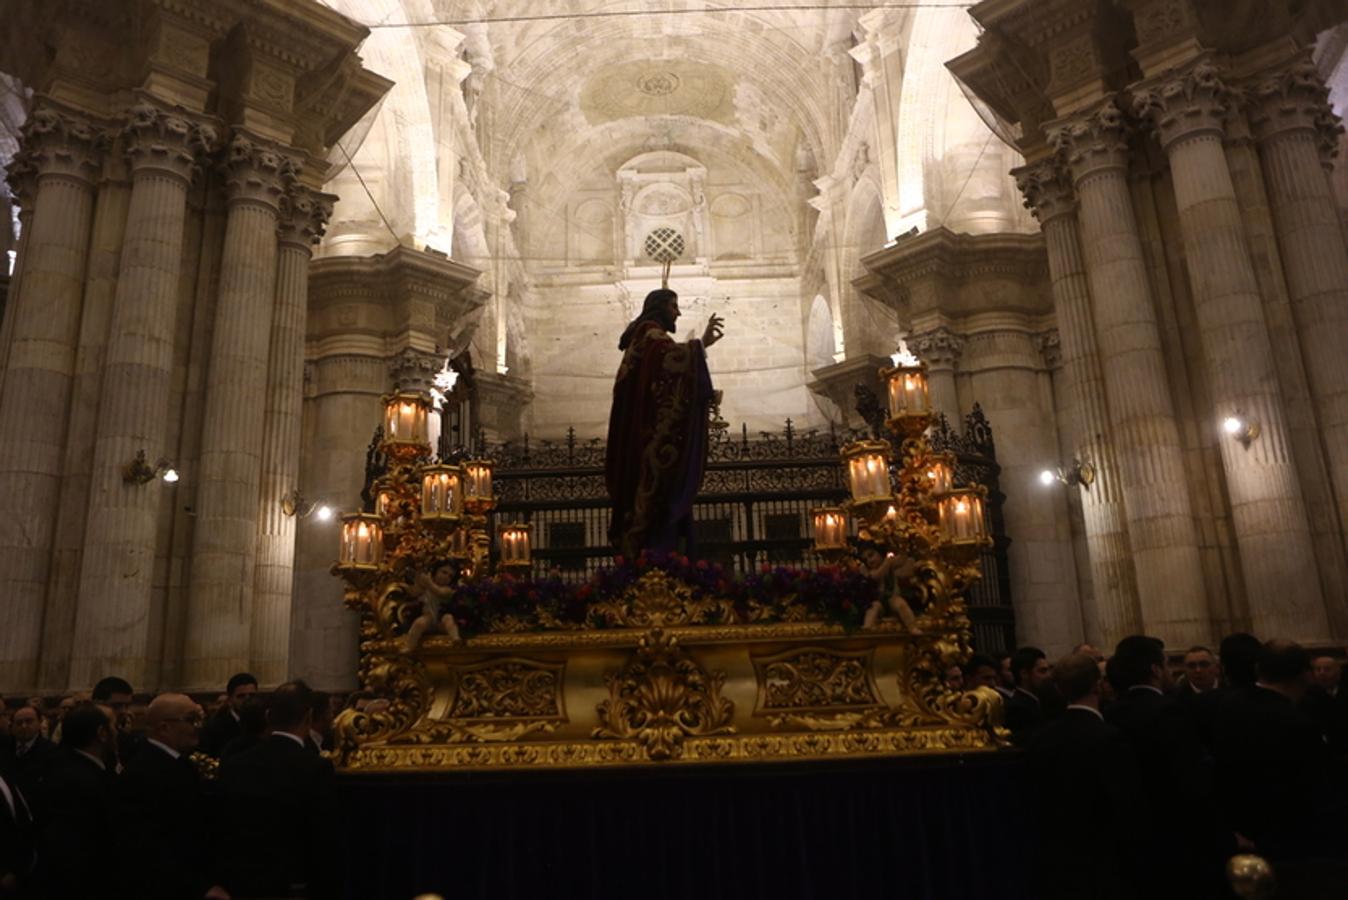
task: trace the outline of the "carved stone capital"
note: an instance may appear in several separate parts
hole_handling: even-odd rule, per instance
[[[1221,78],[1218,68],[1209,62],[1201,61],[1180,74],[1169,76],[1148,88],[1133,94],[1133,111],[1141,119],[1151,122],[1157,128],[1161,145],[1168,150],[1175,142],[1207,134],[1224,135],[1225,119],[1232,106],[1232,91]]]
[[[934,369],[954,369],[963,352],[965,341],[963,337],[942,326],[931,330],[910,335],[905,340],[908,347],[922,360]]]
[[[129,110],[127,122],[121,131],[133,176],[143,173],[163,173],[190,183],[200,158],[214,149],[219,139],[215,129],[149,103],[139,103]]]
[[[230,205],[246,203],[264,206],[279,212],[280,199],[296,174],[296,164],[273,147],[240,134],[235,134],[228,145],[224,168],[227,199]]]
[[[73,180],[92,186],[101,170],[101,150],[99,146],[99,129],[86,117],[42,105],[33,110],[23,128],[22,146],[38,180],[52,177]]]
[[[1056,159],[1049,158],[1011,171],[1025,200],[1024,204],[1040,222],[1046,222],[1059,216],[1072,213],[1076,207],[1076,199],[1070,176]]]
[[[1345,129],[1342,119],[1329,108],[1325,107],[1316,117],[1315,124],[1318,148],[1322,165],[1328,172],[1333,170]]]
[[[444,367],[444,357],[438,354],[417,350],[408,346],[388,361],[388,369],[395,389],[417,391],[415,390],[429,391],[432,385],[434,376]]]
[[[1126,169],[1128,164],[1128,140],[1131,124],[1115,99],[1111,98],[1093,110],[1058,124],[1048,130],[1048,142],[1070,167],[1076,181],[1080,181],[1089,175],[1105,169]]]
[[[13,157],[6,170],[6,180],[12,198],[21,211],[21,215],[26,212],[31,212],[36,187],[37,167],[29,152],[22,149]]]
[[[323,235],[332,213],[335,197],[297,184],[292,184],[287,192],[279,198],[278,238],[281,244],[297,246],[308,253]]]
[[[1318,70],[1309,57],[1301,56],[1292,62],[1257,79],[1246,88],[1251,129],[1258,140],[1265,140],[1290,131],[1316,131],[1318,122],[1326,115],[1331,115],[1328,99],[1328,91]]]
[[[1062,367],[1062,353],[1060,333],[1055,327],[1036,336],[1036,344],[1043,358],[1046,368],[1052,371]]]

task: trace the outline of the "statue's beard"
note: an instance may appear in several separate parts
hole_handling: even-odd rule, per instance
[[[673,333],[676,331],[676,325],[674,319],[665,311],[660,311],[657,315],[656,320],[666,332]]]

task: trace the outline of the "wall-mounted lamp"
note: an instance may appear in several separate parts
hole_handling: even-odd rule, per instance
[[[1088,491],[1095,478],[1094,467],[1090,464],[1074,459],[1070,468],[1059,466],[1054,468],[1041,471],[1039,478],[1042,485],[1050,486],[1057,482],[1067,486],[1079,486]]]
[[[1241,444],[1243,448],[1247,449],[1252,441],[1260,436],[1261,430],[1258,423],[1249,420],[1239,415],[1233,415],[1225,418],[1222,423],[1222,430]]]
[[[313,515],[317,519],[324,522],[331,521],[334,516],[334,511],[329,505],[306,499],[296,488],[283,496],[280,501],[283,512],[287,516],[303,518]]]
[[[145,450],[141,449],[137,453],[135,459],[124,466],[123,474],[124,482],[130,484],[143,485],[160,476],[165,483],[172,484],[179,480],[179,473],[169,460],[165,458],[159,458],[152,467],[148,462]]]

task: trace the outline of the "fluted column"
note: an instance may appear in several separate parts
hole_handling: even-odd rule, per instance
[[[142,449],[150,462],[174,455],[166,442],[173,369],[175,330],[187,200],[195,159],[214,140],[214,133],[182,116],[146,103],[132,109],[124,137],[132,175],[130,203],[105,358],[92,467],[69,678],[72,687],[87,686],[109,671],[119,672],[136,684],[146,684],[147,657],[159,654],[159,648],[149,646],[151,593],[162,490],[176,490],[158,480],[140,486],[123,480],[123,468]]]
[[[1215,428],[1225,417],[1238,416],[1260,425],[1260,438],[1246,445],[1224,435],[1219,446],[1254,632],[1312,641],[1329,637],[1328,623],[1318,578],[1305,577],[1316,570],[1309,523],[1291,450],[1272,346],[1264,316],[1262,298],[1245,239],[1243,221],[1223,146],[1230,93],[1214,65],[1204,60],[1134,96],[1137,112],[1155,123],[1170,166],[1209,392],[1214,408],[1206,427]]]
[[[275,303],[273,312],[261,472],[260,508],[258,512],[257,558],[251,627],[251,671],[266,685],[286,680],[289,651],[292,591],[294,583],[296,517],[283,513],[282,497],[298,488],[302,409],[306,304],[308,297],[308,270],[314,242],[318,239],[331,212],[332,198],[296,186],[282,198]]]
[[[947,328],[939,327],[909,336],[906,341],[909,347],[917,356],[928,364],[932,407],[943,415],[954,425],[962,419],[955,379],[955,370],[964,346],[964,339]]]
[[[36,167],[25,151],[21,149],[10,162],[6,174],[12,198],[19,211],[20,240],[15,249],[15,262],[11,273],[3,316],[0,322],[0,392],[2,392],[10,348],[12,343],[14,317],[13,308],[20,291],[28,241],[24,239],[29,235],[32,221],[34,194],[36,186]]]
[[[1077,415],[1074,453],[1095,470],[1094,482],[1079,488],[1090,565],[1093,596],[1082,610],[1088,639],[1102,647],[1113,647],[1121,637],[1139,632],[1142,626],[1137,589],[1137,576],[1131,551],[1120,470],[1107,406],[1105,385],[1092,318],[1090,289],[1081,250],[1072,187],[1068,175],[1051,159],[1015,172],[1028,204],[1040,221],[1045,240],[1060,343],[1061,363],[1071,396],[1067,400]]]
[[[1348,532],[1348,355],[1344,351],[1344,336],[1348,334],[1348,253],[1336,201],[1320,160],[1319,129],[1332,119],[1322,78],[1309,58],[1302,58],[1255,83],[1248,93],[1248,116],[1256,139],[1299,340],[1327,456],[1342,529]]]
[[[1128,151],[1124,117],[1113,100],[1053,131],[1052,141],[1070,164],[1079,203],[1078,215],[1100,360],[1116,446],[1144,628],[1174,645],[1211,640],[1210,623],[1178,429],[1169,392],[1156,312],[1127,182]]]
[[[206,394],[183,663],[183,679],[187,687],[216,687],[248,663],[257,539],[257,519],[270,340],[276,278],[278,202],[284,190],[286,161],[277,151],[237,134],[230,143],[225,177],[228,208]]]
[[[26,123],[23,144],[37,170],[32,225],[22,239],[26,245],[23,275],[17,293],[10,298],[12,326],[4,389],[0,397],[0,584],[4,584],[4,599],[0,603],[0,683],[11,689],[35,686],[41,629],[77,345],[94,194],[94,181],[99,171],[94,129],[86,119],[40,105]]]

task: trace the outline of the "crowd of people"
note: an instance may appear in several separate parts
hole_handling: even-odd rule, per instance
[[[1173,671],[1161,640],[1139,635],[1123,638],[1109,657],[1087,644],[1053,663],[1035,647],[1023,647],[998,659],[980,655],[946,675],[952,687],[983,685],[1000,691],[1013,742],[1026,751],[1036,835],[1033,866],[1037,898],[1185,900],[1232,897],[1223,875],[1227,860],[1238,853],[1256,853],[1272,863],[1286,898],[1348,897],[1348,829],[1344,814],[1348,794],[1348,692],[1341,688],[1342,664],[1335,656],[1314,654],[1294,643],[1236,634],[1223,640],[1217,653],[1198,645],[1185,652],[1180,672]]]
[[[225,693],[207,710],[186,694],[162,693],[138,705],[131,684],[119,677],[103,678],[89,696],[75,695],[51,703],[32,697],[16,706],[2,703],[7,720],[0,720],[0,898],[182,900],[297,897],[326,898],[338,896],[333,854],[338,844],[334,767],[321,753],[332,744],[332,698],[295,680],[262,697],[255,677],[243,672],[230,679]]]

